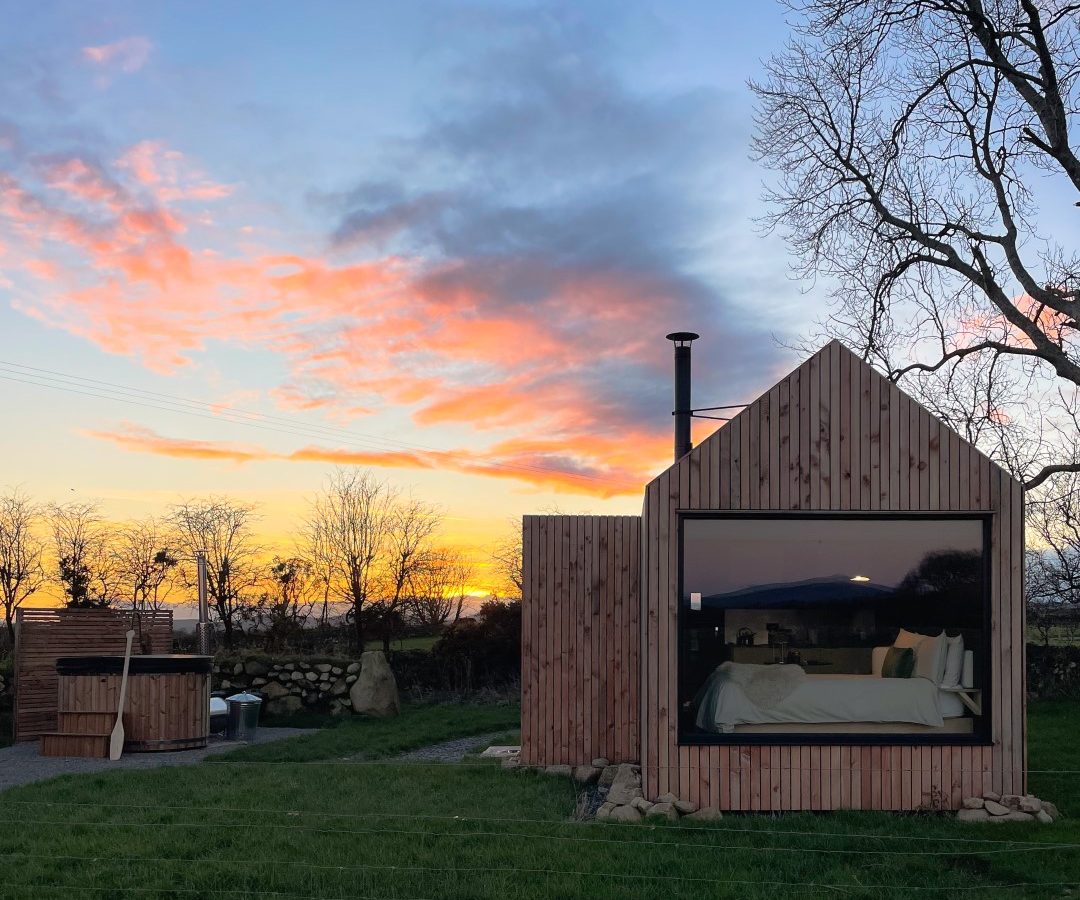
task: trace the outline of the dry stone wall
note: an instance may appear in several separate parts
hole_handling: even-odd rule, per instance
[[[333,714],[347,714],[351,712],[349,693],[360,672],[360,662],[347,659],[306,659],[270,661],[258,658],[243,659],[216,659],[214,665],[212,683],[213,689],[234,692],[253,689],[265,697],[265,712],[274,715],[287,715],[304,709],[327,711]]]

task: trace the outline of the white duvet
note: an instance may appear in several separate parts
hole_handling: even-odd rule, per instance
[[[696,717],[697,727],[705,731],[730,732],[736,725],[787,723],[799,724],[867,722],[882,723],[910,723],[942,727],[944,715],[957,715],[951,708],[944,708],[943,696],[937,684],[925,678],[883,678],[872,675],[807,675],[805,680],[778,703],[767,708],[754,705],[740,685],[721,669],[716,669],[699,693]],[[957,699],[949,694],[944,702]]]

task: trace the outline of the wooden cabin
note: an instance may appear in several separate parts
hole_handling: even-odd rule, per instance
[[[641,516],[525,516],[523,525],[522,762],[529,765],[578,764],[597,758],[640,763],[646,799],[671,792],[696,804],[728,810],[956,809],[964,797],[990,790],[1022,794],[1026,788],[1022,487],[1017,481],[841,344],[833,341],[691,450],[686,421],[676,462],[646,486]],[[689,412],[688,384],[676,392],[677,415]]]

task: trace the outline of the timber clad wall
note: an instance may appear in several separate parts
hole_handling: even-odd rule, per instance
[[[614,761],[637,761],[640,751],[638,720],[640,672],[639,582],[640,568],[640,519],[635,516],[525,516],[523,526],[522,715],[522,762],[530,764],[578,764],[602,756]]]
[[[839,343],[833,341],[647,486],[642,517],[525,516],[522,693],[522,761],[531,764],[582,763],[598,755],[642,762],[645,796],[652,798],[669,791],[698,804],[737,810],[957,808],[964,796],[991,789],[1004,793],[1025,791],[1026,754],[1024,689],[1023,500],[1021,485]],[[992,719],[992,746],[727,745],[679,746],[677,740],[678,512],[707,511],[970,511],[991,513],[991,690],[983,695]]]
[[[928,804],[956,808],[962,798],[985,789],[1023,793],[1025,772],[1024,639],[1022,582],[1023,504],[1021,485],[839,343],[833,341],[653,482],[646,489],[643,520],[642,762],[646,797],[671,792],[700,804],[740,810],[832,809],[840,808],[909,809]],[[679,510],[992,511],[991,638],[992,688],[990,695],[993,746],[677,746],[676,676],[678,585],[678,519]]]

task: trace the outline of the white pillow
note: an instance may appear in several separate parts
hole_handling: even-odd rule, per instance
[[[955,686],[960,684],[963,672],[964,654],[965,647],[962,635],[958,635],[954,637],[946,637],[946,658],[945,667],[941,684],[948,686]]]
[[[944,629],[938,636],[928,636],[901,629],[893,646],[900,648],[912,648],[915,653],[915,665],[914,676],[926,678],[938,684],[942,682],[946,660],[946,646]]]

